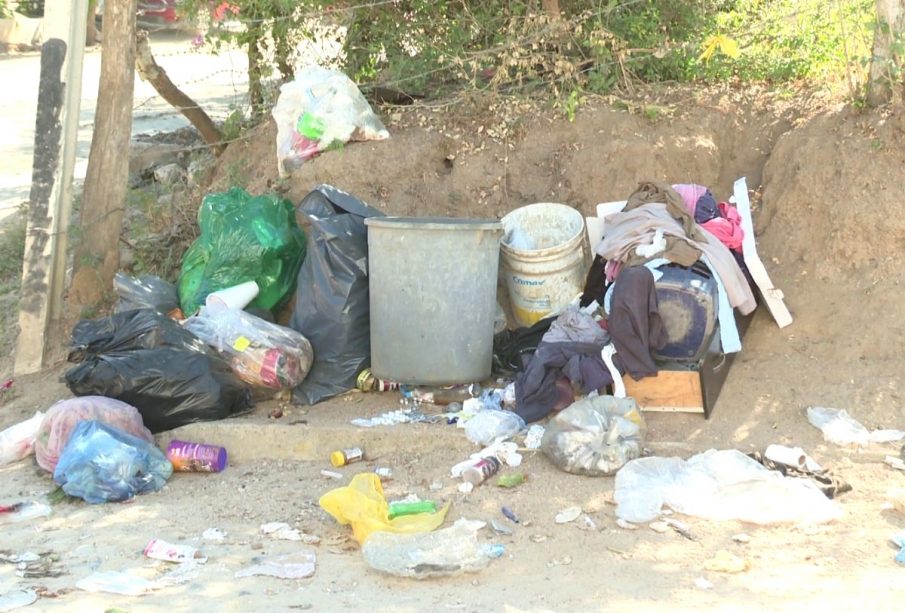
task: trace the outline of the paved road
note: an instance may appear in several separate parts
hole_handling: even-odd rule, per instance
[[[35,112],[40,68],[40,54],[30,53],[24,55],[0,56],[0,85],[2,89],[3,115],[0,139],[0,220],[12,213],[19,204],[27,200],[30,186],[34,135]],[[156,59],[175,83],[179,85],[215,118],[224,118],[232,109],[245,103],[247,90],[247,59],[244,53],[233,50],[214,55],[192,51],[191,35],[163,32],[152,36],[152,46]],[[157,95],[153,88],[136,77],[132,135],[177,129],[189,125],[185,119]],[[75,170],[76,181],[84,178],[90,144],[97,96],[101,54],[99,48],[87,50],[84,60],[78,154]]]

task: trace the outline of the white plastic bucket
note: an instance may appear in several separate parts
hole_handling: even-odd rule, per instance
[[[514,318],[520,326],[530,326],[549,314],[557,312],[574,300],[583,290],[590,262],[584,219],[580,212],[566,205],[553,203],[538,203],[516,209],[503,218],[504,237],[501,247],[501,268],[509,295]],[[510,243],[519,244],[519,237],[513,242],[513,231],[519,229],[524,233],[521,238],[527,238],[529,248],[515,248]]]

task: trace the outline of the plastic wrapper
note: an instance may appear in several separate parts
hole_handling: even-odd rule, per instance
[[[64,375],[70,391],[79,396],[99,395],[118,399],[137,408],[146,427],[153,433],[169,430],[192,422],[218,420],[244,412],[250,408],[250,390],[233,372],[225,359],[177,323],[150,309],[119,313],[96,321],[80,322],[74,329],[70,361],[82,361]]]
[[[372,568],[391,575],[419,579],[457,575],[467,572],[477,572],[486,567],[492,558],[500,557],[503,552],[503,546],[479,542],[478,531],[485,523],[459,519],[452,527],[421,534],[395,534],[387,532],[377,532],[363,544],[362,553],[365,560]]]
[[[841,507],[826,497],[812,481],[785,476],[769,469],[737,450],[710,450],[685,460],[678,458],[647,457],[634,460],[625,465],[616,475],[614,499],[617,504],[616,516],[628,522],[647,522],[658,518],[666,505],[678,513],[719,521],[736,520],[762,525],[789,523],[824,523],[841,517]]]
[[[365,218],[384,215],[354,197],[331,186],[321,185],[307,195],[300,205],[299,211],[310,222],[308,255],[298,274],[297,294],[289,326],[302,333],[314,347],[314,361],[311,371],[301,385],[295,388],[294,401],[312,404],[355,388],[358,374],[370,365],[370,320],[367,229],[364,223]]]
[[[52,473],[76,426],[82,421],[95,420],[109,425],[143,440],[153,443],[151,433],[145,427],[141,416],[136,408],[124,402],[101,396],[86,396],[59,401],[48,410],[41,423],[36,436],[35,449],[37,462],[40,467]]]
[[[114,275],[114,289],[119,298],[115,307],[115,313],[143,308],[151,308],[163,314],[175,313],[180,307],[176,286],[156,276],[151,275],[134,278],[119,272]]]
[[[240,310],[213,305],[203,308],[198,316],[190,318],[183,325],[196,336],[227,356],[232,369],[242,380],[251,385],[276,390],[298,386],[304,379],[310,370],[314,357],[311,343],[299,332],[266,321]]]
[[[434,530],[442,524],[446,516],[449,506],[445,506],[436,513],[400,516],[389,520],[389,507],[384,496],[379,476],[374,473],[359,473],[353,477],[349,485],[332,490],[323,495],[319,501],[320,506],[342,525],[351,525],[354,537],[360,543],[364,543],[374,532],[414,533]]]
[[[148,442],[98,421],[90,420],[80,422],[73,431],[54,472],[54,480],[68,495],[79,497],[92,504],[130,499],[136,495],[156,491],[163,487],[172,473],[172,466],[160,450]]]
[[[388,132],[357,87],[344,73],[313,65],[296,72],[294,80],[281,86],[278,100],[272,111],[277,127],[276,149],[280,176],[286,176],[290,171],[321,152],[341,145],[349,141],[380,140],[389,138]]]
[[[270,194],[253,197],[241,188],[233,188],[226,192],[209,194],[203,199],[198,216],[200,235],[184,254],[178,287],[182,310],[187,315],[195,314],[210,293],[254,280],[259,286],[259,293],[248,307],[273,310],[281,305],[292,293],[299,267],[305,255],[305,236],[296,223],[293,206],[289,201]]]
[[[31,418],[0,431],[0,466],[20,460],[33,453],[36,438],[44,417],[44,412],[38,412]]]
[[[881,443],[901,440],[905,435],[905,431],[884,429],[870,431],[859,422],[850,416],[846,410],[821,407],[808,407],[807,416],[810,423],[822,431],[826,440],[839,445],[854,445],[865,447],[872,443]]]
[[[645,423],[633,398],[615,398],[611,396],[596,396],[579,400],[558,414],[549,422],[542,439],[541,448],[545,455],[560,469],[570,473],[591,476],[612,475],[630,460],[640,457],[645,433]]]
[[[498,439],[506,439],[512,437],[526,427],[524,420],[518,415],[509,411],[493,409],[485,409],[478,412],[465,422],[465,432],[467,437],[471,442],[482,445],[488,445]]]

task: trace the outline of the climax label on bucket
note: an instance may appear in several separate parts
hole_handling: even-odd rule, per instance
[[[535,286],[537,287],[542,286],[546,283],[546,279],[536,280],[531,280],[520,277],[516,275],[512,275],[513,282],[519,285],[528,286]]]

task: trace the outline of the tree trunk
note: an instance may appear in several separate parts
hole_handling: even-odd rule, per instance
[[[137,0],[106,0],[104,10],[104,31],[99,90],[91,145],[83,193],[80,220],[80,240],[75,250],[75,273],[69,295],[71,308],[77,309],[94,304],[112,288],[112,279],[119,266],[119,243],[128,188],[129,160],[134,89],[135,43]]]
[[[161,97],[181,112],[199,132],[206,143],[211,145],[216,156],[223,152],[224,146],[221,132],[203,109],[192,99],[178,88],[170,79],[165,70],[158,65],[154,59],[146,32],[139,32],[137,38],[136,61],[136,68],[141,78],[151,84]]]
[[[876,0],[877,18],[877,27],[875,31],[868,89],[868,103],[874,106],[886,103],[893,99],[894,90],[900,88],[902,83],[900,72],[904,67],[905,58],[896,53],[895,47],[902,43],[905,36],[905,0]]]
[[[92,46],[97,44],[98,40],[98,33],[96,21],[97,9],[97,0],[90,0],[89,5],[86,35],[86,46]]]
[[[542,0],[543,9],[550,17],[555,19],[559,19],[561,11],[560,9],[559,0]]]
[[[262,64],[264,60],[258,44],[258,38],[254,37],[249,41],[247,53],[248,59],[249,95],[249,99],[252,117],[257,118],[264,114],[264,101],[262,80],[263,74]]]

